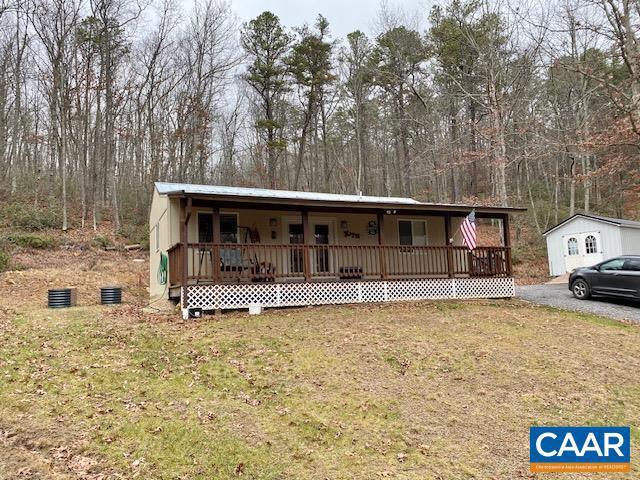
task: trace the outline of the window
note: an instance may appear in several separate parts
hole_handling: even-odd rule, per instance
[[[155,228],[154,226],[155,232],[155,251],[158,252],[160,248],[159,244],[160,240],[159,223],[156,223]]]
[[[586,254],[593,254],[597,253],[597,242],[595,236],[591,235],[589,235],[585,238],[585,242]]]
[[[237,214],[220,214],[220,235],[222,243],[238,243],[238,237]],[[213,213],[198,213],[198,243],[209,243],[213,241]]]
[[[427,236],[426,221],[399,220],[398,224],[399,234],[399,241],[400,245],[424,246],[427,245]]]
[[[632,271],[640,271],[640,259],[626,259],[623,266],[623,270]]]
[[[570,256],[578,255],[579,253],[578,246],[578,242],[576,238],[574,237],[570,237],[567,242],[568,254]]]
[[[600,265],[600,270],[603,271],[609,271],[622,270],[622,268],[624,264],[624,259],[614,259]]]
[[[220,225],[221,243],[238,243],[238,236],[237,215],[233,214],[220,214]]]
[[[213,215],[209,213],[198,213],[198,243],[207,243],[212,242],[213,222]]]

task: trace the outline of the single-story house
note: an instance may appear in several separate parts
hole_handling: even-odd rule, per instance
[[[155,186],[150,214],[150,299],[168,298],[181,302],[183,316],[195,309],[210,310],[245,308],[252,304],[268,307],[442,298],[509,297],[514,295],[509,234],[509,215],[525,209],[501,207],[427,203],[408,198],[381,197],[157,182]],[[458,229],[464,219],[474,209],[477,218],[490,218],[502,222],[504,234],[500,245],[478,247],[471,252],[463,244]]]
[[[640,222],[580,213],[568,218],[543,233],[546,240],[550,275],[557,276],[570,272],[576,268],[593,265],[610,258],[622,255],[640,255]]]

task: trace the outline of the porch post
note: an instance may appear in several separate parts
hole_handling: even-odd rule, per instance
[[[387,279],[387,273],[384,246],[384,211],[378,211],[377,213],[378,235],[379,253],[380,271],[381,279]]]
[[[180,205],[181,207],[181,226],[180,230],[181,252],[181,261],[182,265],[181,272],[181,286],[183,290],[182,303],[182,308],[187,309],[189,304],[188,299],[188,269],[189,265],[188,260],[188,224],[192,211],[192,198],[181,199]]]
[[[309,245],[311,245],[311,236],[310,231],[308,214],[308,210],[302,210],[301,214],[302,216],[303,240],[303,268],[305,281],[308,282],[311,280],[311,276],[310,253]]]
[[[445,224],[445,237],[446,249],[447,265],[448,277],[450,278],[454,277],[454,272],[453,251],[451,243],[451,217],[450,213],[446,213],[444,218]]]
[[[213,244],[212,253],[212,266],[214,279],[214,283],[219,284],[221,279],[220,262],[220,249],[219,244],[221,243],[220,222],[220,210],[218,206],[214,206],[212,210],[212,240]]]
[[[503,243],[505,248],[505,252],[506,272],[508,276],[512,276],[512,269],[511,248],[510,231],[509,214],[505,213],[502,218],[503,234]]]

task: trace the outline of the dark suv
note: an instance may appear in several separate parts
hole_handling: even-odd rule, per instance
[[[605,261],[593,266],[574,269],[569,278],[569,287],[575,298],[582,300],[588,298],[592,295],[599,295],[640,300],[640,256],[622,256]]]

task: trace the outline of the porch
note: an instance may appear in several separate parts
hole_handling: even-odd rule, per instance
[[[301,282],[343,282],[361,280],[403,280],[433,278],[472,278],[511,277],[510,247],[477,247],[473,252],[463,246],[347,245],[312,244],[242,244],[220,243],[188,243],[186,249],[181,242],[168,249],[171,287],[186,285],[272,283]]]
[[[512,276],[508,211],[475,211],[479,218],[492,220],[500,233],[499,246],[479,246],[472,251],[462,244],[459,227],[469,210],[432,208],[375,209],[343,204],[338,206],[308,205],[302,208],[291,205],[215,201],[182,196],[177,198],[180,217],[179,241],[168,248],[169,296],[181,302],[184,312],[193,309],[212,310],[247,307],[253,303],[274,307],[340,303],[377,302],[438,298],[508,297],[513,295],[514,285]]]

